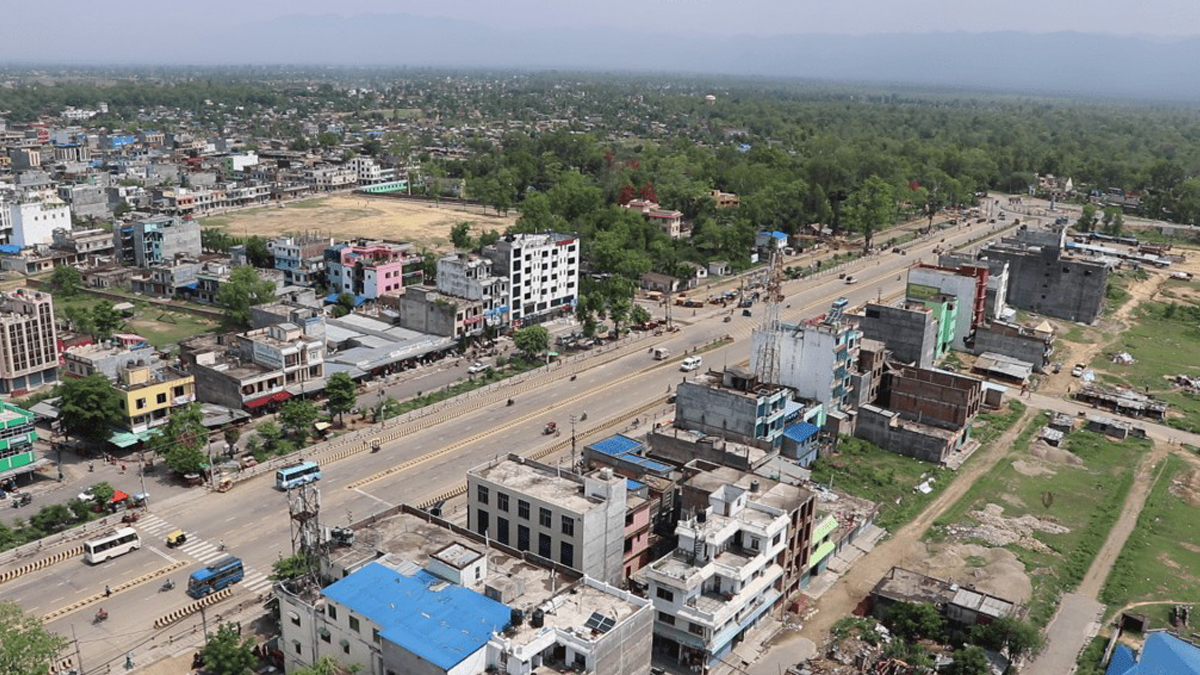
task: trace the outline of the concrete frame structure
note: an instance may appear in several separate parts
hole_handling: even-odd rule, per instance
[[[406,285],[421,284],[423,279],[422,261],[411,243],[403,243],[360,240],[352,243],[335,244],[326,248],[324,254],[328,284],[337,293],[346,293],[372,300],[388,295],[400,295]]]
[[[52,297],[47,293],[25,289],[19,289],[10,293],[0,294],[0,392],[9,394],[35,388],[58,380],[59,355]]]
[[[507,279],[507,297],[503,305],[507,307],[512,325],[519,326],[573,311],[578,293],[578,279],[580,264],[580,245],[576,236],[548,233],[506,235],[494,244],[483,250],[483,256],[492,262],[492,275]]]
[[[772,447],[780,441],[785,425],[785,409],[792,396],[790,389],[770,383],[760,383],[752,373],[731,366],[721,373],[712,373],[681,382],[676,389],[676,426],[751,444],[762,443]]]
[[[625,479],[606,468],[585,476],[528,460],[518,455],[508,455],[472,469],[467,473],[468,525],[470,530],[522,551],[533,551],[546,560],[554,561],[606,583],[619,583],[623,577],[623,555],[627,500]]]

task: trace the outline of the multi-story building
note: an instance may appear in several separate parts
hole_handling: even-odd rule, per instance
[[[268,249],[274,257],[274,268],[283,272],[285,285],[310,287],[315,285],[319,277],[325,270],[324,251],[334,244],[332,238],[308,234],[277,237],[267,242]]]
[[[127,367],[137,364],[157,368],[161,363],[157,352],[148,345],[132,348],[106,341],[102,343],[97,343],[68,348],[63,353],[63,377],[85,377],[97,373],[101,374],[111,381],[115,381]]]
[[[39,200],[20,201],[2,205],[9,210],[6,226],[8,227],[6,243],[24,247],[50,243],[53,239],[53,233],[56,228],[71,229],[71,208],[54,197],[47,197]],[[4,232],[0,232],[0,237],[4,237]]]
[[[574,236],[545,233],[539,234],[506,235],[493,245],[484,249],[483,256],[492,261],[492,274],[508,280],[508,298],[505,304],[509,309],[511,323],[516,326],[571,312],[577,299],[579,263],[580,259],[579,242]]]
[[[361,156],[352,157],[345,165],[356,174],[358,185],[369,185],[381,182],[384,178],[384,170],[374,158]]]
[[[420,284],[423,279],[422,257],[416,253],[412,244],[361,240],[354,243],[335,244],[326,248],[324,254],[328,284],[337,293],[345,293],[371,300],[387,295],[399,295],[406,285]]]
[[[427,334],[456,338],[481,334],[484,327],[484,317],[480,302],[457,297],[444,295],[434,288],[422,285],[409,286],[399,301],[401,327]]]
[[[303,179],[317,191],[322,192],[351,188],[358,184],[358,175],[356,171],[350,168],[340,167],[320,167],[311,169],[305,172]]]
[[[560,563],[593,578],[617,584],[623,577],[623,555],[626,512],[626,480],[607,469],[583,476],[510,454],[468,471],[468,525],[471,530],[522,551],[531,551],[546,560]]]
[[[32,443],[38,438],[34,423],[34,414],[5,402],[0,402],[0,479],[7,478],[33,470],[33,466],[36,461]]]
[[[657,651],[675,657],[682,666],[703,669],[716,665],[742,636],[776,605],[783,595],[784,568],[779,562],[789,545],[789,511],[760,502],[749,486],[725,485],[708,493],[708,504],[682,516],[675,532],[678,539],[677,549],[640,571],[655,611],[654,631]]]
[[[829,411],[844,409],[852,390],[853,365],[856,361],[861,333],[842,317],[848,302],[844,297],[836,300],[828,314],[811,322],[795,325],[783,324],[777,336],[779,384],[794,389],[800,397],[821,402]],[[765,334],[756,330],[753,336],[752,369],[758,373],[758,360],[763,353],[762,346]]]
[[[986,320],[987,288],[989,270],[987,266],[967,266],[948,268],[923,264],[919,264],[909,269],[905,296],[911,300],[924,302],[939,295],[955,297],[954,349],[967,350],[967,343],[973,339],[975,329]]]
[[[1009,268],[1008,284],[1006,299],[1015,307],[1052,317],[1089,324],[1095,322],[1102,310],[1110,267],[1107,262],[1068,255],[1065,226],[1051,229],[1030,229],[1021,231],[1014,237],[989,246],[979,253],[989,262],[1006,263]]]
[[[156,216],[117,226],[113,230],[113,241],[116,257],[123,264],[145,267],[175,260],[179,258],[196,259],[201,255],[201,228],[197,221],[168,216]]]
[[[151,366],[134,362],[129,364],[119,372],[119,381],[114,385],[120,396],[120,405],[125,417],[123,425],[132,434],[143,434],[154,427],[165,424],[172,409],[196,401],[195,380],[193,376],[168,365]]]
[[[651,602],[591,577],[582,577],[566,568],[545,566],[515,550],[406,507],[399,514],[372,523],[370,548],[354,541],[334,551],[327,577],[338,580],[317,592],[279,585],[285,672],[327,657],[347,668],[357,664],[363,673],[378,675],[483,675],[490,673],[522,674],[583,672],[601,675],[642,675],[649,671],[652,646]]]
[[[74,254],[76,263],[94,263],[112,258],[114,250],[112,238],[109,232],[99,229],[74,230],[59,228],[52,231],[52,242],[51,247],[57,250]]]
[[[493,275],[491,261],[473,256],[453,254],[438,260],[436,279],[437,290],[445,295],[480,301],[485,324],[493,326],[508,325],[509,309],[507,305],[509,297],[508,289],[509,275]]]
[[[260,411],[294,397],[324,388],[325,325],[321,316],[305,320],[303,327],[290,323],[279,323],[233,336],[222,341],[211,335],[200,336],[180,343],[182,360],[186,371],[196,377],[197,398],[237,410]]]
[[[52,298],[50,294],[26,289],[19,289],[10,293],[0,294],[0,393],[22,392],[58,380],[59,356]]]
[[[742,443],[774,445],[778,443],[785,426],[785,413],[792,391],[776,384],[759,382],[753,374],[731,366],[717,377],[708,374],[680,382],[676,391],[676,426],[709,434],[719,435]]]

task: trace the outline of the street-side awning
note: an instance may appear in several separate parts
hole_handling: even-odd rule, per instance
[[[272,402],[281,402],[290,399],[293,395],[285,391],[281,391],[269,395],[247,401],[243,404],[246,408],[253,409],[266,405]]]
[[[127,448],[133,446],[150,438],[158,433],[159,429],[155,428],[140,432],[116,431],[109,437],[109,442],[118,447],[123,448]]]

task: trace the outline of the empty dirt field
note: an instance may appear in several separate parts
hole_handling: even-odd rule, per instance
[[[340,240],[357,237],[414,242],[417,246],[438,250],[448,249],[450,229],[458,222],[471,222],[473,235],[489,230],[503,231],[516,221],[515,212],[503,217],[474,205],[436,204],[392,198],[354,195],[338,195],[286,203],[285,207],[273,206],[245,210],[199,219],[203,227],[221,227],[234,236],[273,236],[286,233],[319,232]]]

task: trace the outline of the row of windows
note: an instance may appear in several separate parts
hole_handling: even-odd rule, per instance
[[[510,546],[510,523],[508,519],[503,517],[497,517],[496,521],[495,538],[501,544]],[[550,560],[554,559],[552,536],[545,533],[539,533],[537,555]],[[574,549],[572,542],[562,541],[559,545],[559,563],[575,568]],[[528,526],[517,524],[517,541],[516,548],[521,551],[531,550],[531,533]],[[490,513],[483,509],[477,509],[476,531],[482,535],[490,535]]]
[[[562,534],[569,536],[574,536],[575,530],[575,520],[572,516],[560,515],[560,526]],[[539,507],[539,525],[548,529],[553,527],[553,514],[551,510],[543,507]],[[510,512],[510,501],[508,493],[496,492],[496,506],[502,512]],[[490,489],[483,485],[477,485],[477,502],[482,505],[489,505]],[[518,500],[518,518],[530,520],[530,503],[524,500]]]
[[[658,613],[658,619],[661,623],[672,626],[676,625],[676,617],[666,612],[660,611]],[[704,636],[705,632],[703,625],[688,621],[688,632],[700,636]]]

